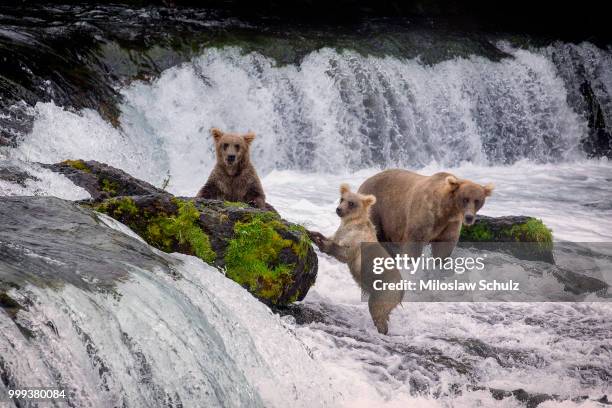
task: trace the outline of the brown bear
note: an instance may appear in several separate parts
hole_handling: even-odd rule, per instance
[[[372,283],[372,276],[362,277],[361,260],[361,243],[377,243],[376,230],[369,217],[370,208],[377,200],[373,195],[363,195],[352,192],[347,184],[342,184],[340,188],[341,199],[336,211],[337,215],[341,218],[341,224],[332,238],[327,238],[317,232],[310,232],[310,237],[322,251],[333,256],[343,263],[347,263],[353,278],[363,291],[369,294],[368,304],[371,317],[378,331],[383,334],[387,334],[389,316],[392,310],[402,301],[403,291],[393,290],[374,290]],[[384,272],[377,278],[384,282],[400,282],[401,274],[395,268]],[[385,258],[389,256],[383,247],[378,245],[370,249],[372,256]]]
[[[247,133],[243,135],[232,133],[226,133],[213,127],[210,131],[215,143],[216,157],[216,164],[206,183],[195,196],[201,198],[243,202],[251,204],[262,209],[266,209],[265,196],[260,180],[250,160],[250,146],[255,138],[255,133]]]
[[[358,190],[360,194],[374,194],[377,198],[377,203],[373,206],[370,215],[380,241],[406,244],[405,249],[410,256],[420,256],[425,245],[432,243],[432,256],[445,258],[451,255],[459,238],[462,224],[473,225],[476,213],[485,204],[485,199],[491,195],[494,188],[492,184],[481,185],[468,180],[460,179],[449,173],[441,172],[428,177],[400,169],[392,169],[376,174],[365,181]]]

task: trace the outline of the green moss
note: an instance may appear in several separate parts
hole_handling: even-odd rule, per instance
[[[122,222],[127,225],[151,245],[165,252],[180,252],[196,256],[208,263],[215,262],[216,254],[211,246],[209,237],[200,227],[198,223],[200,215],[193,202],[174,199],[177,209],[176,214],[169,215],[162,212],[151,215],[145,210],[141,211],[130,197],[110,199],[94,208],[98,211],[106,214]]]
[[[262,212],[254,213],[249,217],[252,219],[259,219],[267,223],[272,223],[276,227],[280,229],[286,230],[287,226],[281,222],[280,215],[275,212],[271,211],[264,211]]]
[[[461,230],[460,237],[461,240],[467,242],[485,242],[490,241],[494,236],[486,224],[478,223],[469,227],[463,226]]]
[[[197,222],[200,216],[199,212],[191,201],[183,202],[185,201],[176,200],[178,211],[176,215],[170,216],[158,216],[150,220],[143,238],[152,245],[166,252],[170,252],[181,250],[196,256],[208,263],[212,263],[216,258],[216,254],[212,249],[208,235],[200,228]]]
[[[135,217],[139,214],[139,210],[132,199],[128,197],[122,197],[124,198],[112,199],[108,200],[99,205],[94,208],[95,210],[106,214],[112,217],[121,221],[124,221],[124,218],[129,217]]]
[[[267,220],[265,213],[259,213],[246,222],[239,222],[234,225],[235,238],[230,241],[225,254],[226,270],[227,276],[248,289],[259,297],[267,300],[274,304],[278,302],[284,289],[293,283],[291,271],[295,265],[284,264],[279,261],[279,254],[283,249],[292,247],[293,241],[282,238],[275,228],[279,220]]]
[[[293,252],[298,256],[300,260],[304,260],[307,256],[312,243],[305,228],[303,226],[296,224],[292,224],[288,229],[293,232],[300,233],[300,238],[298,242],[293,244],[292,247]]]
[[[493,232],[487,224],[480,222],[470,227],[462,226],[460,240],[467,242],[488,242],[492,241],[529,242],[535,242],[548,245],[552,243],[552,232],[545,226],[541,220],[533,218],[529,218],[526,222],[519,224],[515,224],[510,227]]]
[[[247,203],[241,202],[224,201],[223,205],[226,207],[242,208],[246,208],[250,206]]]
[[[89,173],[91,172],[90,168],[87,166],[83,160],[66,160],[62,162],[62,163],[78,170],[83,171]]]
[[[104,178],[100,180],[100,187],[103,191],[108,193],[112,195],[116,195],[117,194],[117,190],[119,186],[118,183],[112,181]]]
[[[552,231],[546,227],[540,219],[531,218],[524,223],[512,226],[506,234],[514,239],[514,241],[521,242],[535,242],[547,244],[552,244]]]

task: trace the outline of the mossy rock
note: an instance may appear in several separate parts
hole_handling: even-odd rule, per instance
[[[522,216],[488,217],[479,215],[474,225],[468,227],[462,226],[460,238],[460,245],[465,246],[469,243],[484,249],[497,250],[510,253],[520,259],[543,261],[554,264],[553,252],[553,240],[552,231],[540,220],[532,217]]]
[[[85,189],[92,197],[93,201],[100,201],[112,197],[167,193],[163,190],[136,178],[121,170],[97,161],[71,160],[66,160],[62,162],[50,165],[42,165],[47,168],[64,175],[75,184]]]
[[[226,276],[240,284],[261,300],[270,305],[284,305],[303,299],[315,281],[318,267],[317,258],[304,227],[283,221],[276,212],[262,210],[241,204],[212,200],[174,197],[164,193],[110,198],[96,203],[89,203],[93,208],[114,218],[128,226],[151,245],[165,252],[178,252],[195,256],[225,272]]]
[[[318,267],[318,259],[304,227],[284,221],[275,211],[266,211],[248,206],[214,200],[196,199],[194,204],[201,212],[201,225],[211,238],[211,246],[218,255],[214,264],[225,271],[227,276],[247,289],[257,297],[269,304],[284,305],[301,300],[305,297],[309,289],[315,283]]]
[[[200,227],[200,213],[195,207],[193,202],[179,199],[163,194],[157,195],[111,198],[93,206],[93,208],[114,218],[127,225],[144,239],[149,244],[165,252],[178,252],[196,256],[209,263],[213,263],[217,257],[211,247],[209,237]]]

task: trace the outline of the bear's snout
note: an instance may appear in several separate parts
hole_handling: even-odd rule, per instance
[[[227,160],[229,163],[233,163],[235,161],[236,157],[235,155],[228,155],[227,158]]]
[[[337,209],[336,207],[336,213],[338,216],[342,216],[342,210],[339,206]]]
[[[475,220],[475,216],[471,214],[465,214],[464,219],[464,224],[469,226],[473,224]]]

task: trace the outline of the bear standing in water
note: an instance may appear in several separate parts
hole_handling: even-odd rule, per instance
[[[374,226],[370,221],[369,214],[371,206],[377,201],[373,195],[364,195],[352,192],[347,184],[342,184],[340,188],[341,200],[336,212],[341,219],[341,224],[332,238],[327,238],[317,232],[309,232],[310,237],[322,251],[333,256],[340,261],[348,264],[352,277],[362,290],[369,294],[368,304],[371,317],[378,331],[383,334],[387,334],[389,316],[392,310],[402,301],[404,291],[396,290],[374,290],[372,283],[372,276],[362,276],[362,270],[361,243],[378,243]],[[385,272],[378,277],[383,283],[397,283],[401,281],[401,273],[394,268]],[[378,245],[370,248],[371,255],[378,257],[385,258],[389,256],[382,246]]]
[[[386,242],[406,243],[408,255],[415,257],[420,256],[425,245],[432,243],[432,256],[444,258],[450,256],[458,241],[462,224],[471,225],[475,222],[475,215],[485,203],[485,199],[492,194],[493,184],[481,185],[468,180],[460,179],[449,173],[441,172],[428,177],[402,169],[385,170],[369,178],[359,187],[359,193],[376,195],[377,201],[370,213],[371,219],[377,230],[378,240]]]
[[[250,160],[250,146],[255,138],[255,133],[247,133],[243,135],[232,133],[225,133],[216,128],[212,128],[210,132],[214,140],[217,162],[206,183],[195,196],[201,198],[243,202],[251,204],[261,209],[269,209],[265,202],[265,194],[259,178]]]

